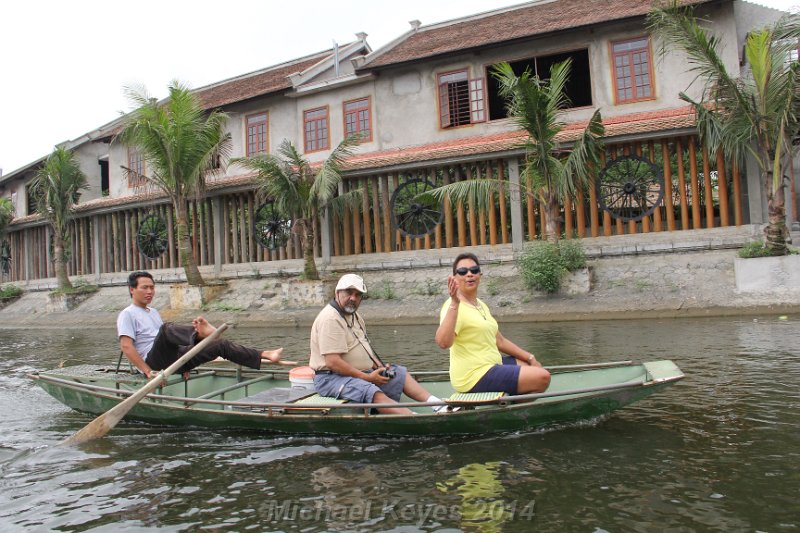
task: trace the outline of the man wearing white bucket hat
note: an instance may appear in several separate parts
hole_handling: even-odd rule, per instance
[[[364,319],[356,312],[367,289],[362,278],[355,274],[346,274],[338,281],[333,299],[318,314],[312,326],[310,344],[311,352],[309,365],[316,371],[314,381],[316,389],[321,395],[342,398],[358,403],[374,403],[385,404],[398,402],[402,393],[419,402],[435,402],[440,400],[422,387],[408,372],[406,367],[398,365],[385,365],[372,348],[366,333]],[[379,409],[380,413],[411,414],[410,409],[388,407]],[[436,406],[433,411],[445,410],[447,406]]]

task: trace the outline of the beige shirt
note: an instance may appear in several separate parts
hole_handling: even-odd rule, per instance
[[[345,315],[346,319],[341,316],[336,309],[330,305],[326,305],[317,316],[312,326],[310,338],[310,360],[309,364],[315,371],[328,370],[325,364],[324,354],[342,354],[342,359],[358,370],[369,370],[375,367],[367,349],[372,350],[366,338],[364,321],[357,315]]]

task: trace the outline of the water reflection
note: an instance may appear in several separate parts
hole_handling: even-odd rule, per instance
[[[471,463],[460,468],[455,476],[436,486],[444,493],[455,493],[461,498],[458,507],[460,519],[459,525],[466,531],[477,531],[483,533],[493,533],[501,530],[500,526],[517,515],[523,518],[533,517],[535,502],[508,502],[503,497],[505,490],[499,474],[502,463],[497,461],[484,463]],[[518,510],[517,505],[521,503],[525,503],[524,507]]]

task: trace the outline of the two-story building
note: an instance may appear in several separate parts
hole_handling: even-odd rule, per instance
[[[362,208],[338,216],[332,213],[323,220],[316,252],[325,262],[332,256],[488,244],[511,244],[516,248],[542,234],[543,216],[533,197],[500,194],[486,209],[445,203],[439,213],[413,221],[413,200],[417,192],[452,181],[487,176],[508,180],[511,191],[519,177],[522,135],[507,114],[491,69],[500,61],[547,78],[551,66],[570,57],[573,66],[566,90],[571,102],[560,137],[567,148],[597,108],[601,110],[606,130],[604,167],[596,170],[596,182],[573,198],[565,198],[560,226],[565,235],[583,237],[697,229],[766,222],[766,210],[759,177],[752,163],[741,166],[710,155],[698,140],[693,113],[677,95],[682,91],[697,97],[700,90],[681,53],[659,54],[661,44],[649,34],[644,21],[652,2],[623,0],[549,0],[532,2],[431,25],[412,22],[410,30],[376,51],[371,49],[362,33],[351,43],[196,89],[206,109],[223,109],[228,115],[234,158],[276,152],[283,139],[291,140],[312,163],[322,161],[348,134],[361,133],[362,141],[348,164],[343,190],[364,189]],[[134,149],[115,139],[122,118],[65,144],[76,151],[92,188],[81,196],[71,240],[70,273],[86,274],[178,266],[169,202],[136,176],[147,175],[147,164]],[[265,240],[263,228],[287,227],[253,192],[253,176],[232,164],[210,184],[208,197],[191,203],[195,255],[202,266],[301,258],[298,241],[289,234]],[[44,158],[0,178],[0,193],[13,198],[18,214],[6,237],[12,251],[9,275],[13,281],[51,277],[48,229],[31,210],[25,186]],[[747,66],[741,52],[747,31],[778,18],[782,13],[740,0],[697,0],[697,11],[722,41],[725,64],[734,75]],[[627,212],[599,185],[601,178],[624,180],[632,165],[648,186],[650,205]],[[798,221],[797,178],[791,175],[790,220]],[[143,238],[162,239],[155,248],[143,256]]]

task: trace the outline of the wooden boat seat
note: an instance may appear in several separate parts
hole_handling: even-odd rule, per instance
[[[504,396],[505,392],[479,392],[475,393],[456,393],[443,400],[450,405],[467,407],[488,402],[492,402],[497,400]]]

